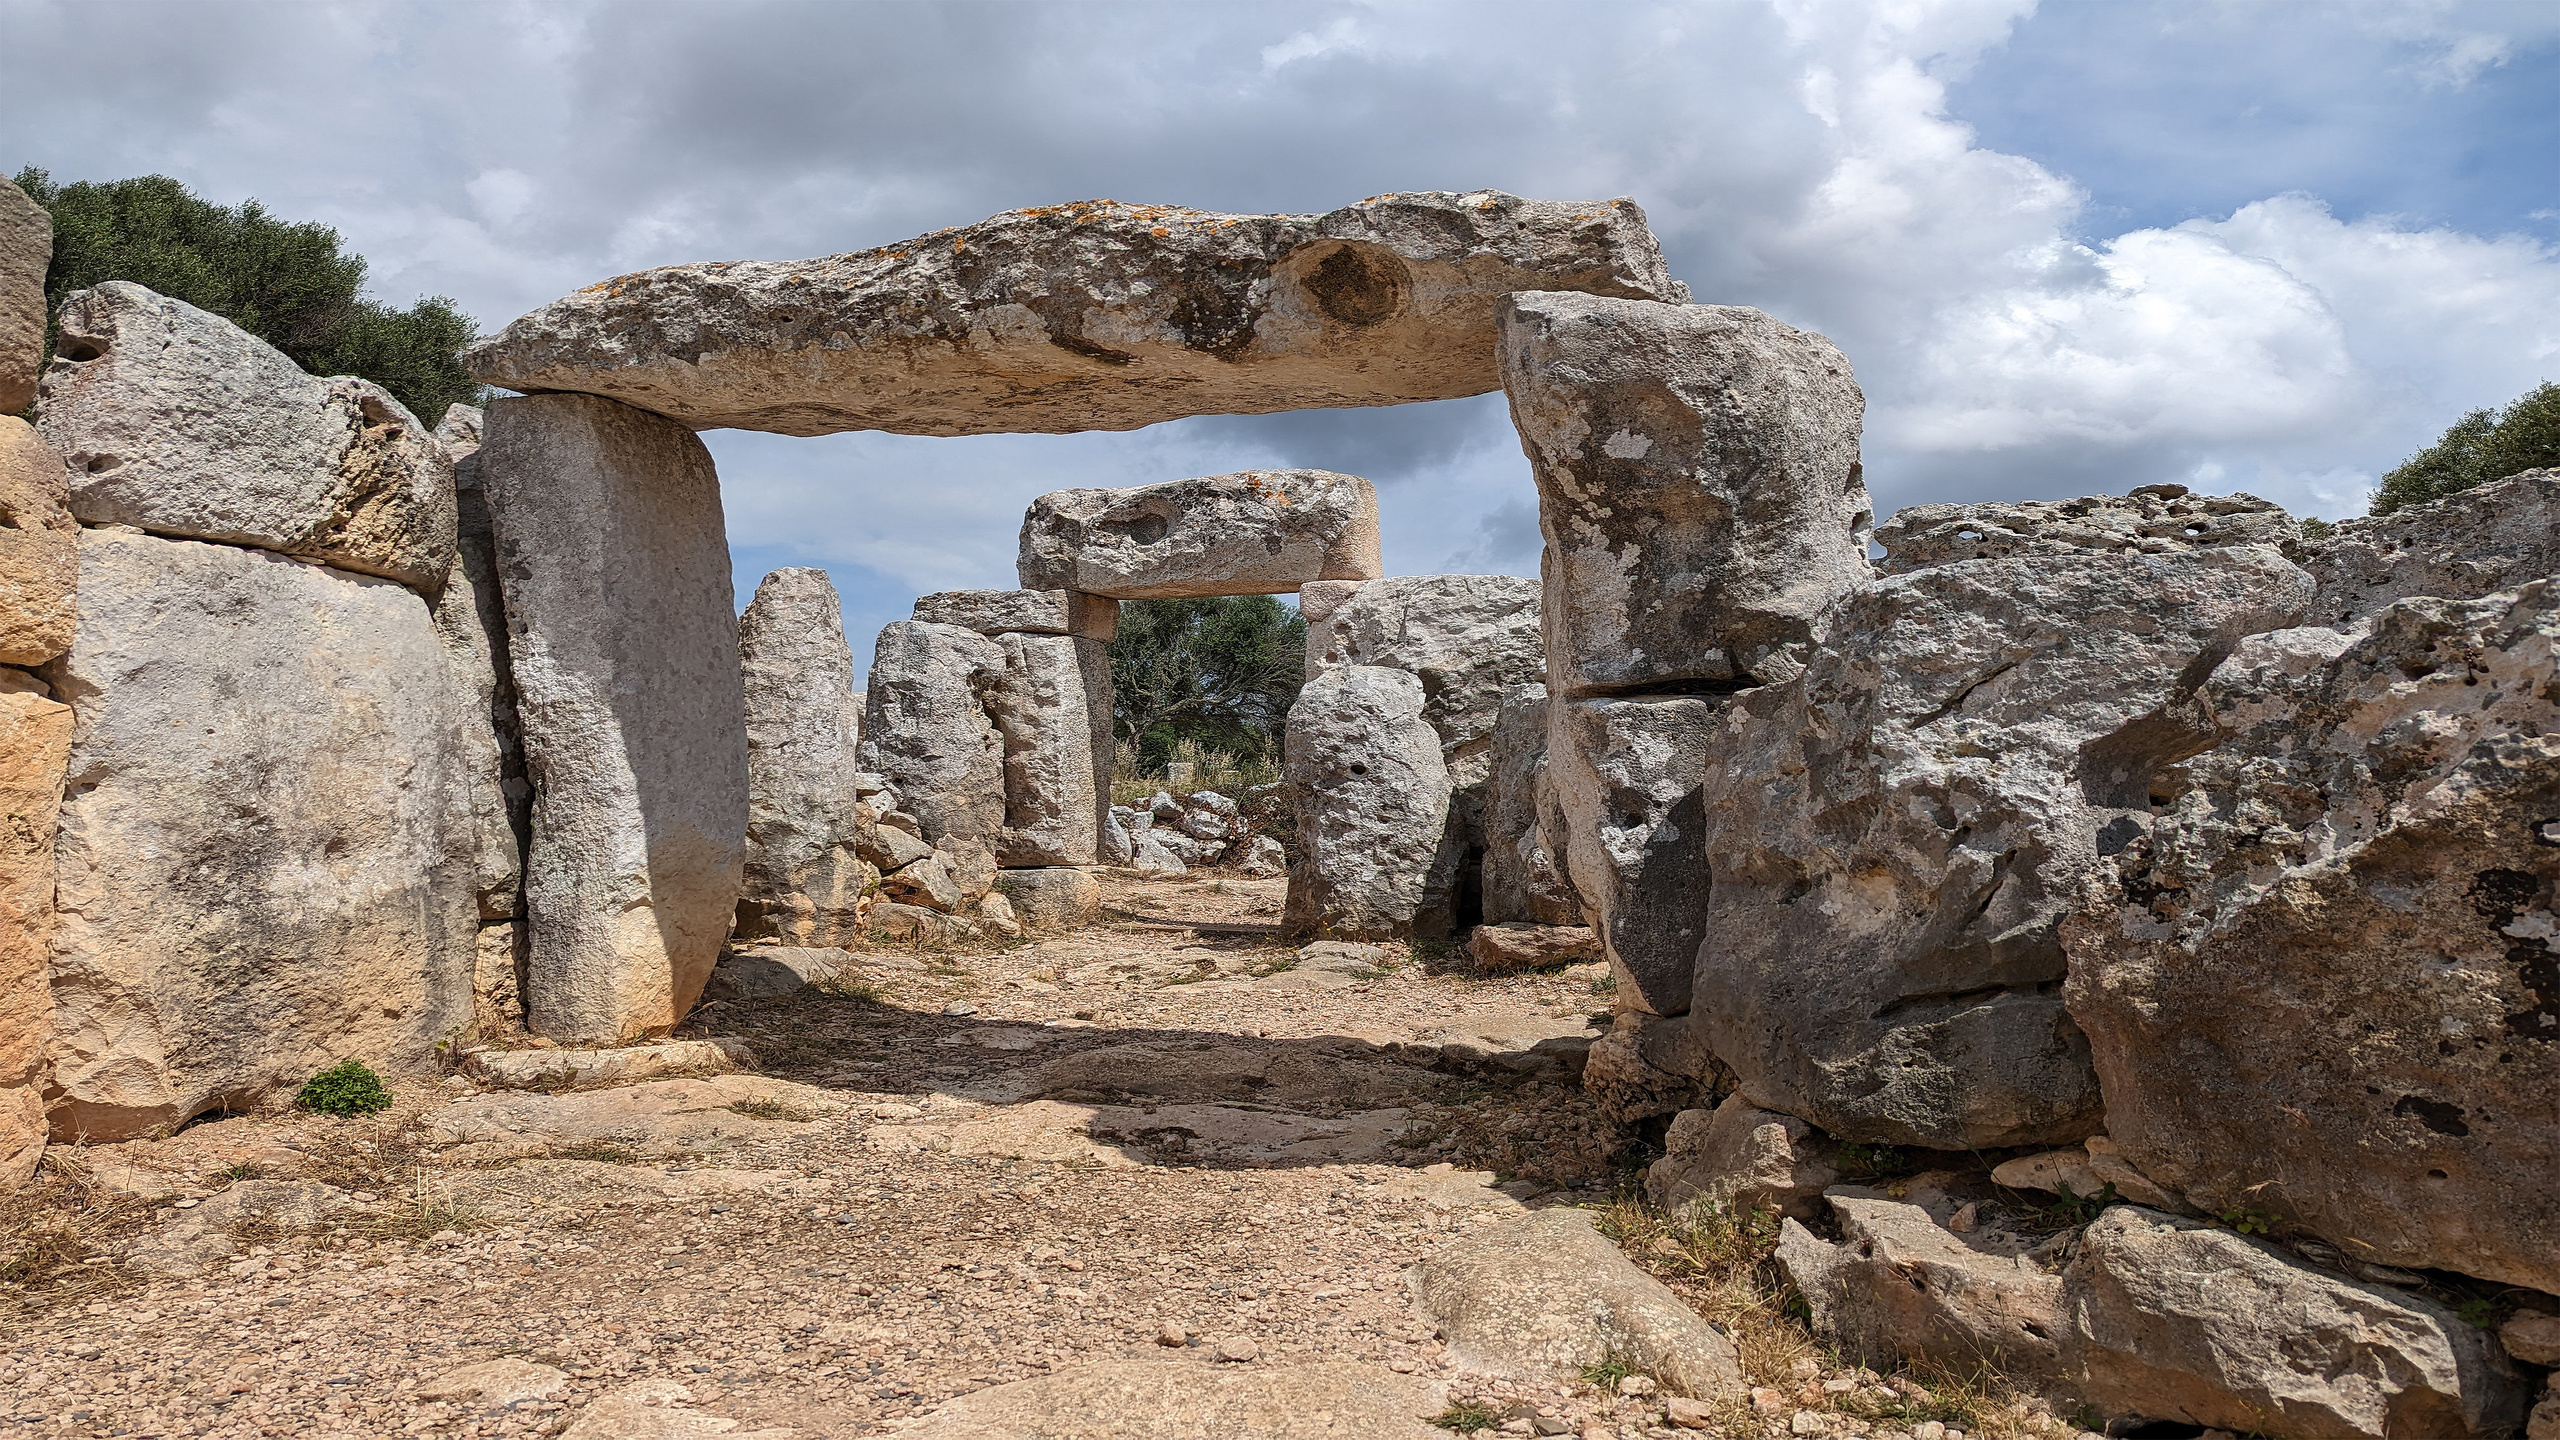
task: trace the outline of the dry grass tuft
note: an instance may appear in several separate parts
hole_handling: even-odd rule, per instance
[[[132,1281],[112,1259],[149,1222],[149,1203],[98,1183],[89,1176],[77,1146],[57,1147],[35,1179],[12,1193],[0,1194],[0,1317],[25,1317],[61,1307],[80,1305],[131,1287]]]

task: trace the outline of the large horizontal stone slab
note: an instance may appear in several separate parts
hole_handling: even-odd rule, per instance
[[[797,261],[688,263],[615,278],[549,304],[465,352],[475,377],[510,389],[607,395],[695,426],[811,435],[866,429],[933,435],[1130,429],[1184,416],[1389,404],[1480,394],[1495,389],[1493,307],[1514,290],[1554,290],[1685,302],[1634,202],[1545,202],[1480,191],[1386,194],[1322,215],[1231,215],[1103,200],[1008,212],[977,224],[851,254]]]
[[[1018,573],[1026,589],[1065,589],[1130,600],[1295,592],[1308,582],[1375,579],[1382,574],[1375,491],[1367,480],[1317,469],[1250,471],[1121,489],[1068,489],[1040,495],[1028,508],[1020,538]]]
[[[918,622],[954,625],[986,635],[1012,633],[1079,636],[1108,642],[1116,636],[1120,607],[1119,601],[1074,590],[968,590],[931,593],[917,599],[911,617]]]
[[[310,377],[281,352],[226,320],[129,282],[115,281],[72,294],[62,305],[56,357],[43,378],[39,430],[72,467],[70,511],[88,525],[129,524],[159,534],[247,545],[315,558],[339,568],[385,576],[432,594],[446,579],[457,541],[452,459],[433,433],[380,386],[362,379]]]
[[[80,535],[79,627],[71,652],[44,671],[77,716],[56,853],[57,909],[51,959],[57,1135],[129,1138],[207,1111],[282,1099],[334,1060],[354,1056],[395,1074],[432,1068],[433,1045],[471,1020],[478,876],[464,774],[472,756],[462,722],[473,700],[455,681],[423,599],[399,585],[261,551],[91,529]]]

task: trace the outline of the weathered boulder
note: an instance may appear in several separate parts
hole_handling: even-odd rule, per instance
[[[63,462],[23,420],[0,414],[0,664],[34,666],[59,654],[70,644],[75,618],[73,595],[77,574],[76,538],[79,526],[66,509],[68,474]]]
[[[1599,931],[1619,984],[1620,1006],[1664,1016],[1686,1013],[1709,901],[1702,785],[1715,764],[1727,699],[1710,697],[1672,696],[1549,701],[1547,775],[1553,790],[1556,824],[1542,828],[1551,841],[1560,834],[1567,848],[1564,868]]]
[[[1045,1376],[990,1387],[949,1401],[899,1433],[911,1440],[1056,1440],[1069,1416],[1075,1433],[1125,1440],[1192,1440],[1203,1435],[1236,1440],[1438,1440],[1448,1434],[1431,1423],[1447,1404],[1443,1386],[1418,1376],[1399,1375],[1380,1366],[1337,1361],[1282,1365],[1213,1366],[1187,1360],[1114,1360],[1074,1367]]]
[[[1291,930],[1347,939],[1389,938],[1409,933],[1444,832],[1451,787],[1437,736],[1422,718],[1423,686],[1410,672],[1344,664],[1309,680],[1289,712],[1284,740],[1284,777],[1300,840],[1291,861],[1285,920]],[[1141,857],[1155,837],[1152,831],[1140,838]]]
[[[1004,684],[1007,654],[996,641],[956,626],[914,621],[892,621],[880,630],[870,671],[860,753],[863,770],[880,773],[921,825],[924,840],[937,841],[947,835],[989,836],[1005,828],[1004,740],[985,711],[985,698]]]
[[[1128,867],[1140,873],[1161,877],[1168,877],[1187,873],[1187,864],[1163,843],[1163,836],[1151,830],[1136,836]]]
[[[2019,1380],[2049,1379],[2058,1373],[2062,1282],[2027,1256],[1977,1249],[1963,1236],[1943,1228],[1921,1207],[1876,1197],[1831,1196],[1828,1201],[1843,1238],[1835,1246],[1816,1237],[1792,1217],[1782,1222],[1777,1259],[1810,1308],[1815,1332],[1868,1365],[1889,1370],[1912,1363],[1959,1374],[1989,1363]]]
[[[938,592],[920,597],[914,604],[912,618],[919,622],[954,625],[989,636],[1010,632],[1044,635],[1071,635],[1107,642],[1116,637],[1120,608],[1119,601],[1074,590],[974,590]]]
[[[824,948],[858,940],[857,902],[878,873],[858,852],[855,775],[860,717],[838,595],[823,569],[786,568],[767,575],[739,621],[739,650],[745,700],[748,778],[747,850],[735,934]]]
[[[1598,1233],[1588,1212],[1560,1207],[1487,1226],[1406,1271],[1406,1283],[1419,1309],[1437,1325],[1459,1363],[1477,1370],[1547,1376],[1619,1360],[1679,1393],[1702,1397],[1738,1393],[1743,1380],[1732,1343]]]
[[[1352,587],[1307,628],[1307,673],[1311,675],[1340,664],[1381,666],[1409,671],[1424,682],[1424,717],[1439,735],[1456,785],[1484,780],[1491,766],[1494,731],[1505,697],[1518,687],[1538,683],[1544,668],[1538,584],[1514,577],[1486,574],[1378,578]]]
[[[1602,950],[1596,933],[1588,927],[1539,925],[1516,922],[1478,925],[1468,933],[1467,950],[1475,974],[1489,976],[1556,967],[1598,956]]]
[[[1108,810],[1112,746],[1112,688],[1105,643],[1092,638],[1007,632],[993,638],[1004,659],[999,683],[983,693],[983,702],[1002,744],[1003,826],[987,838],[1004,866],[1085,865],[1099,862],[1102,819]]]
[[[2059,556],[2088,553],[2163,554],[2239,544],[2287,545],[2298,540],[2297,522],[2280,507],[2251,495],[2208,496],[2192,494],[2184,485],[2167,483],[2139,486],[2123,497],[2104,495],[2067,500],[1925,505],[1901,509],[1875,531],[1875,540],[1886,549],[1882,572],[1894,575],[1964,560]]]
[[[1057,933],[1091,924],[1099,915],[1101,903],[1100,884],[1089,874],[1075,867],[1007,869],[997,877],[996,888],[1006,896],[1020,926],[1030,932]]]
[[[937,851],[880,876],[880,890],[882,894],[914,906],[947,913],[959,911],[967,900],[950,863],[941,852]]]
[[[2304,623],[2345,629],[2399,600],[2415,596],[2471,599],[2560,573],[2560,468],[2525,472],[2387,515],[2341,521],[2325,539],[2299,541],[2287,551],[2319,582]]]
[[[2092,1135],[2079,1145],[2012,1158],[1994,1167],[1990,1177],[1995,1184],[2012,1190],[2030,1190],[2082,1198],[2105,1197],[2113,1186],[2113,1194],[2133,1203],[2156,1208],[2171,1208],[2176,1201],[2125,1160],[2110,1137]]]
[[[1483,803],[1484,856],[1481,874],[1482,913],[1487,922],[1517,921],[1552,926],[1582,926],[1587,923],[1581,900],[1564,873],[1556,848],[1568,831],[1552,785],[1547,778],[1548,700],[1544,685],[1518,686],[1504,698],[1493,731],[1493,762]]]
[[[1538,486],[1545,557],[1546,682],[1560,698],[1681,687],[1701,693],[1787,679],[1803,667],[1813,620],[1834,597],[1869,578],[1866,548],[1871,516],[1857,449],[1863,401],[1846,360],[1828,340],[1744,307],[1680,305],[1562,293],[1511,295],[1500,310],[1501,360],[1511,411]]]
[[[1279,841],[1268,835],[1255,835],[1246,839],[1229,863],[1238,873],[1251,878],[1272,878],[1285,875],[1288,862],[1286,850]]]
[[[1482,191],[1387,194],[1319,216],[1242,216],[1100,200],[1008,212],[979,223],[864,252],[800,261],[673,265],[617,278],[547,305],[465,352],[476,378],[513,389],[602,393],[703,428],[746,428],[810,435],[861,429],[938,435],[1131,429],[1183,416],[1387,404],[1479,394],[1495,388],[1493,310],[1500,296],[1521,289],[1575,290],[1685,302],[1634,202],[1545,202]]]
[[[2310,627],[2253,637],[2219,665],[2196,699],[2202,727],[2217,743],[2152,781],[2158,815],[2140,811],[2063,934],[2071,956],[2067,1001],[2092,1050],[2107,1097],[2107,1132],[2131,1164],[2194,1208],[2268,1211],[2370,1263],[2447,1269],[2545,1291],[2560,1291],[2560,1195],[2544,1180],[2560,1170],[2560,1131],[2550,1103],[2560,1077],[2560,691],[2560,582],[2540,580],[2484,599],[2403,599],[2351,634]]]
[[[1737,1091],[1712,1110],[1686,1110],[1676,1116],[1663,1138],[1664,1155],[1647,1168],[1643,1184],[1648,1198],[1667,1209],[1699,1202],[1728,1206],[1738,1214],[1762,1208],[1805,1220],[1822,1213],[1822,1193],[1840,1179],[1828,1140],[1800,1119],[1758,1108]]]
[[[1286,469],[1249,471],[1119,489],[1066,489],[1042,494],[1028,506],[1019,543],[1018,574],[1027,590],[1072,590],[1125,600],[1294,592],[1311,580],[1371,580],[1382,573],[1375,491],[1366,479],[1319,470]]]
[[[2131,1416],[2312,1440],[2406,1440],[2507,1435],[2523,1419],[2529,1391],[2487,1336],[2432,1300],[2405,1290],[2351,1281],[2306,1267],[2272,1246],[2201,1222],[2120,1205],[2106,1211],[2084,1234],[2062,1279],[2060,1356],[2068,1383],[2109,1416]]]
[[[53,924],[55,878],[54,841],[74,718],[72,710],[47,698],[34,678],[0,670],[0,1192],[21,1184],[33,1175],[47,1138],[43,1089],[50,1032],[47,947]]]
[[[564,1043],[615,1043],[669,1028],[695,1003],[735,915],[748,817],[746,735],[729,560],[716,476],[709,455],[692,433],[660,417],[588,396],[538,395],[501,399],[489,408],[479,471],[494,513],[526,757],[535,792],[533,834],[524,872],[529,1022],[535,1032]]]
[[[229,322],[130,282],[113,281],[70,295],[61,306],[56,356],[42,379],[39,430],[71,467],[70,511],[87,525],[129,524],[157,534],[256,546],[390,578],[431,595],[447,578],[456,544],[452,462],[444,446],[387,391],[367,380],[308,376],[284,354]]]
[[[6,177],[0,177],[0,414],[21,411],[34,399],[46,328],[45,278],[53,250],[51,216]]]
[[[466,791],[465,696],[456,688],[424,600],[399,585],[261,551],[90,529],[80,534],[79,626],[72,649],[43,672],[77,717],[55,855],[57,910],[51,954],[57,1134],[112,1140],[291,1093],[321,1067],[353,1055],[397,1076],[429,1068],[435,1043],[471,1021],[477,878]]]
[[[1753,1098],[1848,1140],[1956,1148],[2069,1143],[2104,1128],[2087,1043],[2063,1009],[2060,922],[2078,902],[2080,880],[2148,820],[2153,771],[2194,744],[2177,712],[2214,662],[2251,633],[2290,623],[2310,594],[2309,578],[2267,546],[2238,546],[2158,555],[2093,553],[1958,562],[1877,581],[1825,616],[1812,666],[1799,680],[1737,696],[1705,777],[1701,871],[1709,896],[1694,973],[1694,1025]]]

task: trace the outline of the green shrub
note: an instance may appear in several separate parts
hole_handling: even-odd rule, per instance
[[[391,1095],[376,1072],[359,1060],[348,1059],[313,1077],[297,1095],[298,1107],[317,1113],[340,1116],[352,1116],[375,1113],[389,1108],[394,1102]]]
[[[2370,507],[2374,515],[2388,514],[2404,506],[2422,504],[2530,469],[2560,466],[2560,384],[2545,382],[2498,411],[2474,410],[2455,421],[2433,445],[2384,475]]]

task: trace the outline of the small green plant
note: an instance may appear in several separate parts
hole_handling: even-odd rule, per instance
[[[1614,997],[1617,987],[1614,975],[1601,975],[1589,980],[1589,993],[1594,996]]]
[[[2084,1196],[2076,1193],[2066,1181],[2057,1184],[2057,1199],[2042,1208],[2047,1218],[2069,1224],[2081,1224],[2092,1220],[2104,1209],[2122,1202],[2112,1181],[2107,1181],[2097,1192]]]
[[[1482,1400],[1469,1399],[1454,1402],[1432,1422],[1437,1427],[1463,1433],[1469,1433],[1495,1429],[1501,1422],[1502,1417],[1494,1407]]]
[[[1581,1367],[1580,1376],[1584,1383],[1600,1391],[1614,1393],[1621,1382],[1637,1372],[1627,1360],[1612,1351],[1601,1362]]]
[[[734,1102],[727,1107],[730,1111],[752,1118],[798,1123],[806,1123],[817,1119],[816,1112],[791,1104],[776,1097],[752,1097]]]
[[[298,1093],[296,1103],[299,1107],[316,1113],[345,1117],[376,1113],[391,1107],[394,1100],[376,1072],[359,1060],[347,1059],[315,1076]]]
[[[823,995],[867,1005],[880,1005],[886,1000],[885,992],[878,986],[868,982],[842,975],[829,975],[814,982],[809,988]]]
[[[1892,1145],[1849,1142],[1836,1147],[1835,1161],[1843,1176],[1864,1183],[1889,1178],[1907,1173],[1916,1167],[1913,1158],[1900,1148]]]
[[[263,1168],[253,1163],[239,1162],[228,1166],[217,1172],[218,1177],[227,1180],[251,1180],[265,1178],[265,1172]]]
[[[2475,1296],[2463,1300],[2455,1307],[2458,1317],[2476,1329],[2486,1330],[2495,1328],[2500,1322],[2504,1308],[2497,1300]]]
[[[2335,535],[2335,526],[2327,520],[2317,517],[2305,517],[2299,521],[2299,533],[2305,540],[2324,541]]]
[[[2268,1235],[2274,1217],[2265,1213],[2253,1211],[2243,1206],[2235,1205],[2218,1212],[2218,1218],[2227,1226],[2240,1234],[2263,1236]]]

